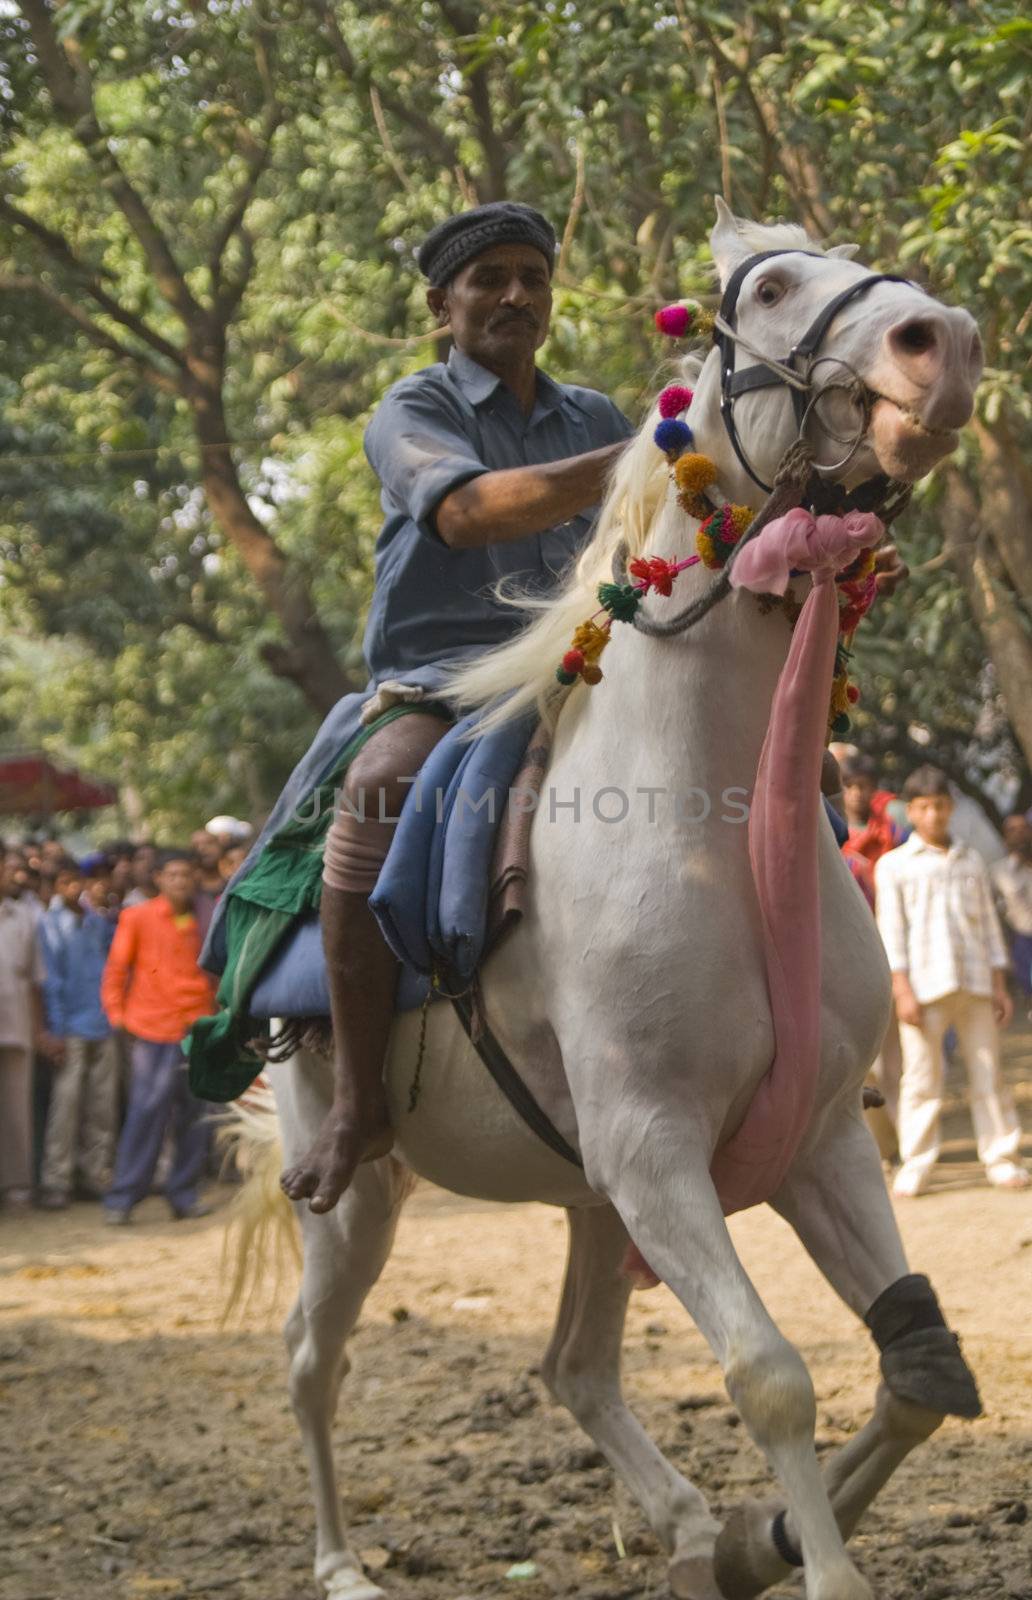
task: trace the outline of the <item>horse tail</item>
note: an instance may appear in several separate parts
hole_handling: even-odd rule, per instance
[[[232,1104],[218,1136],[226,1162],[233,1160],[244,1180],[229,1207],[221,1257],[221,1275],[227,1286],[220,1322],[223,1327],[235,1313],[248,1310],[271,1273],[270,1306],[277,1299],[287,1272],[302,1265],[299,1233],[293,1209],[278,1183],[283,1159],[279,1122],[271,1089],[261,1080]]]

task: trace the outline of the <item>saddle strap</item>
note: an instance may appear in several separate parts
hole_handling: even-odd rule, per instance
[[[525,1123],[550,1149],[578,1168],[583,1165],[579,1156],[547,1116],[523,1081],[489,1026],[479,1007],[475,1016],[472,998],[468,992],[449,996],[467,1036],[496,1084]]]

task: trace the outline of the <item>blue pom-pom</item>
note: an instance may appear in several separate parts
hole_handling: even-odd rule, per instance
[[[693,434],[689,425],[677,418],[669,418],[659,421],[654,433],[654,442],[663,453],[669,455],[680,455],[693,444]]]

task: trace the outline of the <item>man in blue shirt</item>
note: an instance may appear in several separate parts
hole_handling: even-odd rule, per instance
[[[556,235],[542,215],[528,206],[500,201],[450,218],[431,231],[419,254],[430,310],[455,343],[448,360],[403,379],[386,394],[366,433],[366,453],[381,483],[385,522],[376,547],[375,586],[364,646],[380,706],[432,694],[437,669],[507,640],[523,623],[518,611],[499,602],[493,591],[500,581],[541,593],[550,591],[587,539],[609,472],[633,429],[614,405],[597,391],[557,384],[537,369],[535,356],[548,334]],[[285,1193],[319,1213],[332,1209],[361,1161],[386,1153],[392,1140],[382,1080],[398,971],[368,904],[408,786],[449,724],[447,710],[439,707],[399,717],[368,740],[348,769],[342,804],[327,838],[321,907],[335,1046],[334,1102],[309,1153],[282,1180]]]
[[[39,937],[45,971],[43,994],[48,1031],[57,1042],[42,1164],[40,1205],[50,1210],[67,1207],[77,1172],[86,1190],[99,1197],[109,1182],[117,1119],[117,1059],[109,1024],[100,1003],[101,978],[115,931],[114,923],[106,914],[106,878],[98,866],[87,879],[76,862],[61,863],[55,878],[55,900],[40,922]]]

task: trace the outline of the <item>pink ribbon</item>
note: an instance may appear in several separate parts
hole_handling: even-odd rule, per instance
[[[788,658],[779,678],[760,759],[749,822],[750,859],[761,913],[769,1001],[774,1035],[774,1057],[735,1133],[714,1154],[711,1172],[725,1215],[767,1201],[778,1191],[811,1120],[820,1066],[821,929],[817,860],[821,767],[840,618],[833,574],[852,563],[861,549],[878,544],[885,528],[875,515],[852,512],[844,517],[818,516],[797,508],[773,522],[739,552],[731,567],[731,584],[761,593],[785,593],[792,569],[812,572],[814,582],[794,629]],[[658,1280],[633,1243],[628,1249],[623,1268],[644,1288]]]

